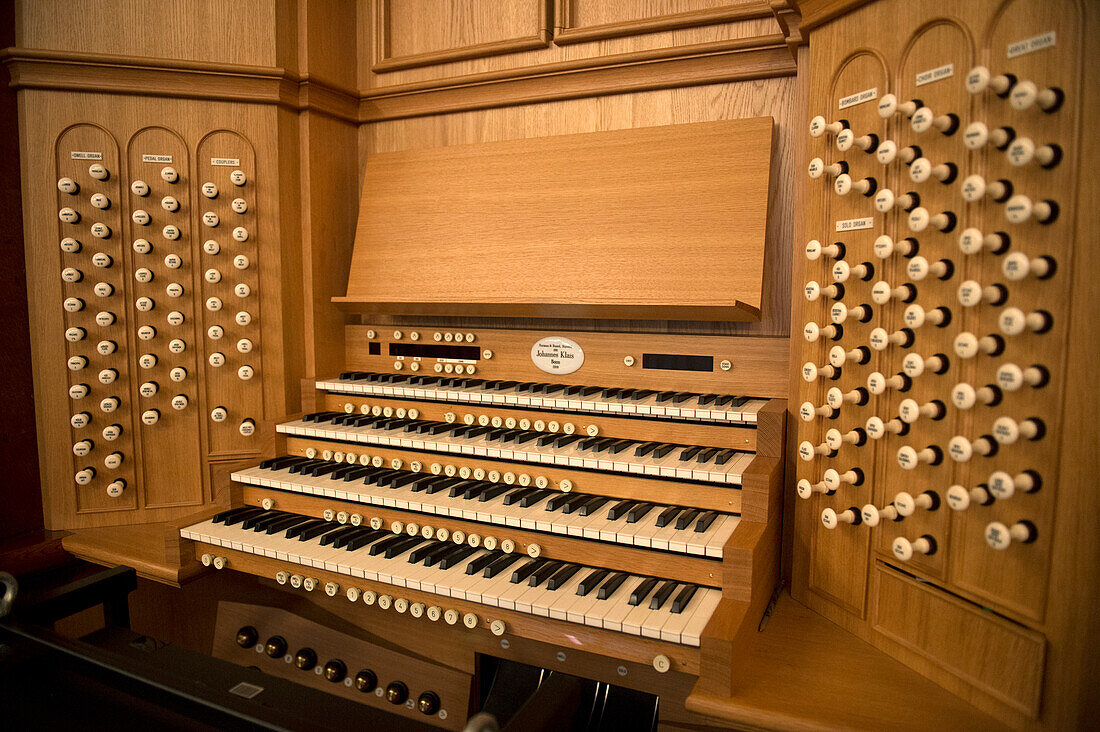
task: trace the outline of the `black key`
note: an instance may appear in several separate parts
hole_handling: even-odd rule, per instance
[[[724,465],[731,459],[737,455],[737,451],[733,450],[726,450],[719,453],[715,458],[715,465]]]
[[[548,384],[543,390],[544,394],[551,395],[558,392],[566,390],[567,387],[565,385],[557,384]]]
[[[533,572],[532,572],[528,579],[528,584],[534,588],[540,585],[558,571],[565,565],[561,562],[555,561],[548,561]]]
[[[354,464],[345,464],[330,473],[330,478],[334,480],[339,480],[344,478],[348,472],[350,472],[361,466]]]
[[[476,428],[475,426],[462,424],[464,425],[459,425],[453,426],[451,431],[453,436],[457,438],[464,438],[468,437],[470,432]]]
[[[529,431],[522,433],[513,440],[518,445],[522,445],[532,441],[538,439],[542,436],[541,433]]]
[[[241,524],[241,529],[250,530],[259,522],[265,522],[281,515],[277,512],[265,511],[263,510],[244,518]]]
[[[679,584],[675,581],[665,581],[653,596],[650,603],[650,609],[655,610],[660,609]]]
[[[593,514],[610,500],[610,499],[603,497],[594,497],[579,508],[579,512],[581,516],[588,516]]]
[[[510,582],[514,584],[518,584],[526,580],[534,571],[547,562],[547,560],[541,559],[535,559],[530,562],[516,569],[513,573]]]
[[[653,390],[639,390],[633,393],[630,398],[635,401],[640,401],[649,397],[657,393]]]
[[[719,448],[704,448],[697,454],[696,459],[699,464],[708,462],[713,456],[720,452]]]
[[[483,502],[491,500],[511,490],[511,486],[504,484],[490,484],[490,487],[485,490],[478,498],[478,500]]]
[[[408,538],[403,535],[393,535],[393,537],[388,539],[384,539],[371,546],[369,553],[372,556],[376,556],[386,551],[391,547]]]
[[[694,446],[684,449],[680,454],[679,460],[686,461],[692,459],[703,448],[699,446]]]
[[[483,573],[483,577],[487,578],[491,578],[495,577],[522,558],[519,554],[506,554],[499,557],[491,564],[484,569]]]
[[[598,599],[602,600],[607,598],[618,589],[621,584],[630,576],[625,573],[615,573],[599,588],[598,595]]]
[[[358,415],[351,413],[347,413],[333,418],[330,421],[335,425],[343,426],[348,425],[351,421],[355,420]]]
[[[601,391],[601,387],[589,386],[587,387],[583,387],[580,391],[581,398],[585,398]]]
[[[645,599],[658,583],[658,580],[654,578],[649,578],[640,583],[632,592],[628,603],[633,606],[637,606]]]
[[[490,431],[484,438],[488,441],[498,441],[502,440],[505,435],[507,430],[501,428],[497,428]]]
[[[399,471],[384,469],[380,469],[380,472],[369,474],[364,476],[363,483],[367,485],[374,484],[382,486],[384,481],[403,474]]]
[[[534,384],[530,383],[521,383],[516,386],[516,391],[520,393],[526,393],[531,391]]]
[[[391,559],[402,554],[407,551],[429,540],[419,536],[414,536],[410,537],[406,536],[400,543],[392,545],[385,551],[385,559]]]
[[[476,484],[476,481],[466,480],[460,480],[460,482],[451,485],[448,493],[449,497],[453,498],[458,497],[463,495],[467,489]]]
[[[582,580],[578,586],[576,594],[580,596],[586,596],[594,589],[600,585],[609,574],[608,570],[601,570],[597,569],[590,573]]]
[[[409,487],[412,492],[418,492],[425,491],[433,482],[437,480],[437,476],[419,476]]]
[[[557,437],[554,443],[554,447],[560,449],[583,438],[579,435],[574,434],[572,435],[562,435]]]
[[[307,530],[320,526],[325,526],[329,524],[322,519],[311,519],[311,520],[290,528],[286,532],[286,539],[292,539],[298,537]]]
[[[566,493],[560,493],[550,499],[545,506],[545,510],[550,511],[556,510],[566,504],[572,497]]]
[[[331,473],[339,467],[342,467],[335,463],[328,462],[328,464],[317,466],[310,470],[308,474],[312,475],[314,477],[320,477]]]
[[[718,513],[713,511],[707,511],[701,516],[696,524],[694,531],[697,533],[703,533],[713,524],[714,520],[718,517]]]
[[[365,533],[355,536],[345,545],[345,549],[349,551],[355,551],[367,546],[374,542],[380,540],[391,534],[390,532],[379,530],[370,530]]]
[[[550,433],[540,436],[537,442],[537,446],[541,447],[545,447],[551,444],[557,439],[557,434]]]
[[[427,493],[431,496],[447,489],[456,483],[460,482],[464,479],[451,477],[445,477],[439,479],[427,487]]]
[[[401,475],[396,476],[390,479],[387,486],[392,489],[396,489],[412,483],[422,477],[419,473],[408,472]]]
[[[261,462],[259,466],[262,469],[278,470],[293,464],[306,460],[307,458],[300,456],[282,456],[268,459]]]
[[[676,521],[676,530],[682,530],[686,528],[700,515],[701,511],[696,509],[687,509],[682,513],[680,514]]]
[[[358,530],[358,527],[350,526],[342,526],[321,536],[320,541],[320,546],[326,546],[333,545],[337,539],[347,534]]]
[[[275,522],[287,517],[287,514],[277,511],[268,511],[259,516],[247,519],[242,523],[242,528],[246,529],[250,529],[257,532],[266,531],[267,526]]]
[[[352,527],[351,531],[343,534],[335,539],[332,543],[333,548],[337,549],[346,548],[350,541],[361,536],[362,534],[371,532],[372,530],[368,527]]]
[[[438,435],[448,431],[450,429],[450,425],[446,423],[437,423],[439,424],[432,425],[429,431],[431,435]]]
[[[567,386],[565,390],[565,395],[570,396],[577,395],[585,388],[582,386],[571,385],[573,386]]]
[[[479,572],[502,556],[503,552],[489,552],[468,563],[466,567],[466,574],[472,575]]]
[[[479,498],[480,495],[494,485],[486,481],[476,481],[466,489],[462,496],[463,500],[471,500]]]
[[[519,383],[515,381],[499,381],[493,388],[497,391],[503,391],[511,388],[516,386]]]
[[[656,459],[662,459],[672,451],[677,446],[669,444],[661,444],[656,447],[653,452],[653,457]]]
[[[372,472],[376,471],[377,469],[367,466],[357,466],[355,469],[345,473],[343,480],[346,482],[351,482],[359,479]]]
[[[620,390],[619,399],[623,399],[632,398],[633,394],[638,390],[631,388],[625,388]]]
[[[574,575],[580,570],[580,566],[571,564],[561,569],[548,580],[546,589],[553,591],[558,589]]]
[[[652,442],[646,442],[636,447],[634,455],[637,457],[644,457],[658,447],[660,443]]]
[[[606,388],[601,393],[601,398],[607,399],[618,398],[621,394],[622,389],[612,388]]]
[[[531,493],[535,492],[536,488],[521,488],[515,490],[504,497],[504,505],[512,505],[521,500]]]
[[[608,513],[608,519],[613,521],[617,520],[623,516],[634,507],[635,503],[629,500],[624,500],[611,508]]]
[[[233,519],[239,516],[244,516],[263,509],[252,506],[246,506],[229,509],[215,514],[212,518],[213,523],[224,523]]]
[[[682,613],[698,589],[696,585],[687,585],[676,597],[671,607],[671,612],[675,614]]]
[[[656,527],[663,527],[669,524],[671,520],[675,518],[677,514],[684,510],[683,508],[674,506],[666,509],[658,516],[656,523]]]
[[[574,494],[570,497],[567,493],[562,495],[569,496],[567,501],[563,505],[562,510],[564,514],[570,514],[589,501],[592,497],[581,494]]]
[[[278,533],[304,522],[311,520],[307,517],[301,516],[296,516],[285,518],[278,522],[272,524],[267,527],[266,533],[270,535]]]
[[[323,522],[320,524],[304,529],[298,536],[299,541],[308,541],[324,534],[333,529],[333,524],[330,522]]]
[[[627,517],[627,523],[636,523],[648,514],[654,508],[654,504],[646,503],[637,505],[628,512]]]
[[[486,426],[478,426],[473,428],[467,432],[467,437],[472,439],[480,436],[492,431],[493,428]]]
[[[309,459],[309,460],[292,465],[288,469],[291,474],[300,474],[314,465],[323,464],[324,461],[313,459]]]
[[[660,403],[666,402],[672,400],[677,393],[671,391],[659,392],[656,397],[656,401]]]
[[[303,415],[301,420],[305,422],[321,422],[329,420],[333,417],[342,415],[344,412],[325,411],[320,412],[316,412]]]
[[[679,404],[684,402],[696,396],[695,394],[686,392],[682,392],[675,395],[672,400],[674,404]]]
[[[618,440],[609,447],[609,452],[612,454],[618,454],[626,450],[637,443],[631,440]]]
[[[435,542],[418,547],[412,551],[407,559],[408,562],[414,564],[422,561],[431,556],[440,554],[456,545],[448,542]]]
[[[456,546],[455,551],[443,554],[439,561],[439,568],[443,570],[451,568],[459,564],[471,555],[479,550],[478,549],[467,545]]]
[[[553,492],[548,490],[537,490],[523,497],[520,502],[521,508],[529,508],[537,504],[541,501],[553,495]]]
[[[706,394],[700,396],[699,399],[700,406],[705,406],[715,401],[719,396],[715,394]]]

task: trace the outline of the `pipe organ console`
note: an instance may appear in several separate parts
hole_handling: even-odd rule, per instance
[[[531,703],[511,727],[568,724],[531,716],[547,674],[585,678],[590,727],[650,727],[1059,729],[1085,725],[1096,702],[1096,551],[1096,396],[1086,366],[1097,350],[1094,240],[1088,206],[1100,194],[1087,166],[1100,152],[1086,125],[1099,112],[1090,38],[1100,31],[1096,5],[1074,0],[683,3],[608,3],[502,0],[517,17],[408,3],[202,2],[153,6],[140,0],[48,1],[16,5],[16,46],[2,53],[18,98],[25,249],[45,528],[68,532],[64,547],[86,561],[134,566],[147,581],[133,601],[137,629],[394,714],[454,731],[530,678]],[[176,24],[180,36],[153,48],[137,22]],[[91,35],[51,23],[59,11]]]

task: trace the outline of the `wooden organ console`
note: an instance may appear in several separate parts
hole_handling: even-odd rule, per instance
[[[155,636],[395,714],[457,731],[485,704],[495,663],[522,664],[622,689],[635,711],[655,703],[650,726],[672,729],[913,727],[1057,729],[1084,725],[1095,698],[1096,592],[1095,398],[1081,369],[1097,348],[1087,162],[1100,153],[1084,125],[1099,110],[1090,65],[1098,8],[1080,0],[1010,0],[953,7],[931,0],[600,3],[560,0],[167,3],[46,0],[15,5],[16,45],[3,54],[18,100],[26,261],[43,513],[72,555],[101,564],[134,566],[147,581],[134,600],[135,625]],[[174,28],[159,48],[140,27]]]

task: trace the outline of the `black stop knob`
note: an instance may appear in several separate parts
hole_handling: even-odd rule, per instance
[[[417,703],[417,707],[419,711],[426,715],[432,716],[439,711],[441,704],[439,696],[434,691],[426,691],[419,696]]]
[[[236,643],[242,648],[246,649],[255,646],[258,640],[258,631],[251,625],[241,627],[237,632],[236,639]]]
[[[286,654],[287,650],[287,641],[281,636],[276,635],[269,638],[265,644],[265,654],[272,658],[280,658]]]
[[[362,669],[356,675],[354,681],[356,689],[361,692],[368,693],[373,691],[377,686],[377,676],[371,669]]]
[[[387,686],[385,694],[387,700],[391,703],[397,705],[403,704],[408,698],[408,688],[402,681],[394,681]]]
[[[310,648],[306,647],[299,650],[295,657],[295,665],[298,669],[306,671],[313,669],[317,664],[317,656],[315,651]]]
[[[327,681],[335,683],[341,682],[347,676],[347,671],[344,662],[338,659],[334,659],[327,662],[324,667],[323,672],[324,677]]]

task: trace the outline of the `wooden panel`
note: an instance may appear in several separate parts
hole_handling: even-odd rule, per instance
[[[562,0],[558,3],[557,33],[554,41],[559,45],[700,26],[754,18],[771,16],[772,10],[768,3],[757,0],[744,0],[734,3],[723,0],[662,0],[621,4],[586,0]]]
[[[879,564],[875,571],[877,590],[871,622],[876,630],[906,647],[930,659],[952,673],[1030,716],[1038,714],[1046,642],[1040,634],[1030,631]]]
[[[269,42],[275,27],[275,3],[264,0],[244,0],[227,4],[218,0],[189,0],[185,3],[138,0],[88,0],[75,5],[68,0],[36,0],[17,4],[17,44],[24,48],[119,54],[174,59],[185,59],[259,65],[275,65],[274,45]]]
[[[806,183],[806,239],[844,243],[846,265],[872,264],[876,272],[865,282],[849,277],[840,300],[848,308],[874,303],[867,324],[845,320],[841,337],[798,341],[792,361],[826,366],[830,349],[873,346],[870,328],[911,329],[913,342],[875,349],[865,364],[845,360],[839,374],[824,373],[799,386],[799,400],[820,408],[832,386],[842,394],[869,387],[871,374],[903,378],[861,406],[847,402],[807,419],[798,430],[809,449],[796,474],[814,484],[828,469],[865,471],[863,485],[842,484],[798,505],[793,593],[813,607],[1010,726],[1054,729],[1077,724],[1088,712],[1077,679],[1088,677],[1096,637],[1083,637],[1079,618],[1088,613],[1098,574],[1089,543],[1095,532],[1078,523],[1095,513],[1082,471],[1092,471],[1096,454],[1080,440],[1096,440],[1093,421],[1063,416],[1095,395],[1072,376],[1085,367],[1070,360],[1096,317],[1096,301],[1079,272],[1092,240],[1080,234],[1091,178],[1081,172],[1093,153],[1080,126],[1097,102],[1086,90],[1091,58],[1084,44],[1098,21],[1094,7],[1080,3],[1015,0],[1004,4],[974,3],[948,16],[932,2],[877,2],[813,31],[808,118],[819,113],[828,123],[844,119],[856,138],[869,133],[900,148],[919,146],[920,164],[882,163],[856,146],[841,145],[835,130],[807,139],[806,157],[846,163],[851,180],[875,179],[876,193],[918,194],[920,210],[912,212],[838,189],[834,171]],[[878,558],[900,567],[968,620],[953,620],[896,590],[870,587],[870,617],[845,593]],[[1065,99],[1048,111],[987,90],[967,91],[968,71],[979,64],[1013,77],[1013,91],[1059,87]],[[904,111],[882,118],[874,108],[887,92],[960,121],[954,132],[947,117],[923,132]],[[980,182],[1010,185],[1012,194],[1057,203],[1057,218],[1041,224],[1035,215],[1018,219],[1019,199],[975,192]],[[866,429],[872,416],[905,431],[832,450],[827,431]],[[965,145],[967,125],[980,120],[992,131],[1007,125],[1018,139],[1017,146]],[[800,262],[801,281],[833,282],[836,258],[829,255]],[[833,302],[824,298],[795,305],[795,323],[828,324]],[[865,73],[839,88],[832,82],[859,57],[872,57],[887,70],[880,78]],[[1065,156],[1047,167],[1016,157],[1029,143],[1058,146]],[[890,287],[913,286],[913,302],[875,301],[870,290],[879,279]],[[1004,233],[1006,251],[964,247],[963,235]],[[1050,316],[1050,327],[1014,331],[1012,309]],[[896,243],[908,238],[920,251],[875,254],[874,241],[883,234]],[[853,509],[857,525],[821,526],[825,509]],[[1015,658],[1017,640],[993,639],[988,652],[975,643],[988,637],[985,621],[1028,646]],[[907,463],[905,450],[940,449],[940,464]],[[1013,369],[1045,368],[1051,378],[1028,383],[1012,377]],[[951,317],[939,327],[921,318],[918,309],[946,308]],[[1058,264],[1050,273],[1013,271],[1043,257]],[[944,182],[920,175],[926,164],[951,164]],[[840,105],[843,96],[872,89],[872,102]],[[943,413],[913,415],[910,400],[919,406],[941,401]],[[921,495],[931,503],[894,519],[894,512]],[[867,217],[867,227],[838,232],[835,223]],[[951,270],[924,276],[922,259],[933,266],[945,259]],[[869,44],[867,27],[897,29]],[[928,540],[929,554],[906,551],[915,538]],[[988,348],[971,354],[964,346],[971,334]],[[980,302],[964,301],[963,293],[987,288]],[[919,632],[916,625],[922,612],[938,618]],[[833,3],[826,14],[850,9],[851,3]],[[952,214],[925,226],[923,215]],[[1028,439],[1027,419],[1042,427]],[[1012,423],[1025,425],[1024,435],[1013,435]],[[943,374],[937,373],[932,357],[943,359]]]
[[[473,679],[471,674],[403,654],[389,647],[368,642],[298,616],[280,608],[233,602],[219,602],[212,656],[240,665],[259,667],[262,671],[395,714],[430,723],[444,729],[458,730],[463,728],[470,707]],[[428,718],[415,708],[395,706],[371,690],[367,694],[346,683],[332,683],[317,673],[304,673],[294,665],[285,662],[283,657],[271,658],[259,651],[266,639],[275,635],[283,636],[288,646],[288,654],[294,654],[300,647],[310,647],[316,652],[318,665],[323,667],[331,658],[343,661],[347,670],[347,678],[353,679],[361,668],[375,671],[381,690],[394,680],[406,683],[411,700],[416,700],[424,691],[434,691],[440,698],[440,712]],[[241,647],[236,640],[238,630],[246,626],[252,626],[259,634],[258,646]]]
[[[781,212],[792,210],[792,188],[782,182],[795,176],[794,165],[793,80],[786,77],[717,85],[536,104],[521,107],[458,113],[432,118],[389,121],[365,126],[360,135],[363,165],[371,153],[539,136],[772,115],[776,121],[775,169],[772,176],[771,207],[774,214],[768,217],[768,240],[772,242],[789,241],[793,217]],[[754,333],[786,337],[789,331],[791,246],[768,246],[765,251],[764,305],[760,322],[693,323],[689,322],[591,320],[568,323],[570,329],[698,333]],[[489,323],[440,316],[440,324],[471,326],[545,327],[544,322],[495,319]]]
[[[549,0],[408,0],[371,0],[371,9],[375,33],[374,38],[372,71],[381,72],[509,53],[546,47],[549,43]],[[432,18],[435,22],[424,23],[425,18]]]
[[[772,120],[754,120],[508,142],[474,147],[400,153],[368,159],[347,302],[382,303],[400,312],[404,303],[454,303],[456,311],[469,304],[526,305],[530,315],[558,305],[614,306],[654,313],[668,307],[718,309],[737,319],[759,317]],[[472,262],[480,264],[477,278],[455,277]],[[447,231],[446,247],[437,244],[438,231]],[[564,219],[577,229],[562,228]]]
[[[583,352],[583,364],[574,372],[553,374],[556,383],[611,387],[624,387],[719,393],[765,398],[785,395],[786,356],[784,339],[772,338],[686,336],[541,330],[479,330],[463,336],[466,342],[475,342],[480,354],[475,367],[478,378],[540,382],[549,377],[531,359],[532,347],[542,338],[559,335],[577,343]],[[397,359],[388,352],[391,344],[412,343],[415,336],[434,343],[434,327],[403,330],[355,325],[348,325],[346,368],[383,373],[396,372],[395,363],[405,363],[407,359]],[[679,354],[705,357],[712,360],[711,368],[700,371],[641,368],[645,353]],[[420,360],[426,373],[431,358]],[[381,353],[370,354],[372,340]],[[634,360],[630,366],[624,360],[628,355]],[[729,362],[729,370],[722,369],[725,361]]]

